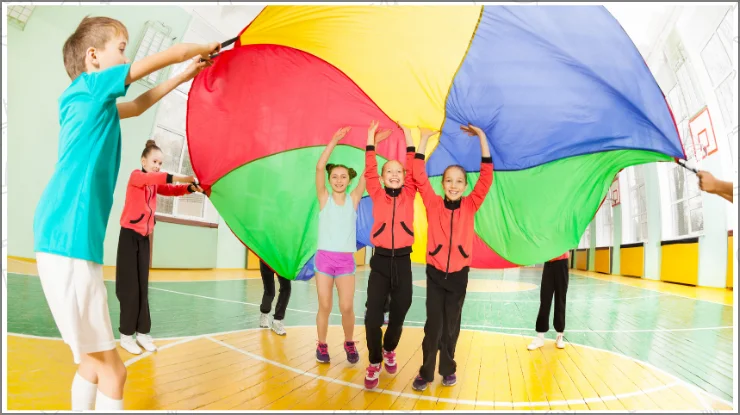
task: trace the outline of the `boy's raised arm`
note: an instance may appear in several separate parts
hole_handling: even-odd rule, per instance
[[[206,61],[210,62],[210,54],[220,51],[220,43],[215,42],[203,45],[195,44],[183,43],[172,46],[166,50],[144,58],[138,61],[132,63],[128,74],[126,78],[125,84],[128,85],[156,71],[173,64],[183,62],[196,56],[200,56]]]
[[[209,63],[206,61],[200,61],[200,57],[196,57],[184,72],[175,77],[171,78],[142,94],[133,101],[123,102],[117,103],[118,110],[120,119],[124,119],[139,116],[179,85],[192,79]]]

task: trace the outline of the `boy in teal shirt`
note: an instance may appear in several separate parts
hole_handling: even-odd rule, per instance
[[[59,97],[60,132],[57,163],[52,177],[41,197],[34,217],[34,236],[38,270],[44,293],[63,340],[70,346],[75,361],[79,366],[72,385],[72,410],[118,410],[123,409],[122,398],[127,371],[116,350],[102,274],[103,244],[121,159],[121,139],[120,120],[140,115],[181,83],[188,81],[210,62],[210,55],[220,49],[219,43],[204,45],[180,44],[131,64],[124,53],[129,39],[126,27],[119,20],[103,17],[86,17],[64,44],[63,52],[65,68],[73,83]],[[160,84],[132,101],[117,103],[116,99],[125,95],[130,84],[166,66],[188,60],[197,57],[184,73]]]

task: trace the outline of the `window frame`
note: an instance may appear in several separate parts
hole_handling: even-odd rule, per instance
[[[193,216],[179,213],[180,197],[173,197],[172,213],[167,213],[159,211],[159,202],[154,217],[163,222],[182,224],[188,226],[202,226],[209,227],[218,226],[220,219],[220,215],[215,215],[215,217],[211,217],[208,197],[201,195],[202,199],[201,216]],[[161,106],[159,106],[156,113],[152,132],[150,136],[154,137],[159,130],[179,136],[182,140],[182,145],[176,171],[168,171],[168,173],[175,174],[181,174],[186,153],[189,158],[189,149],[186,132],[174,126],[166,125],[160,115],[160,110]],[[187,107],[187,94],[180,90],[176,89],[167,95],[173,95],[184,101],[185,107]],[[177,76],[174,70],[172,76]]]

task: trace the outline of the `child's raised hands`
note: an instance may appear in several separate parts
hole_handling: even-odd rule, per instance
[[[434,130],[427,128],[423,128],[421,127],[419,128],[421,136],[423,139],[427,139],[440,132],[438,130]]]
[[[479,127],[468,124],[467,126],[461,125],[460,129],[464,132],[468,134],[467,135],[472,137],[475,136],[481,137],[485,137],[485,133]]]
[[[345,137],[347,133],[352,129],[348,126],[346,127],[341,128],[333,135],[332,140],[335,143],[337,143]]]
[[[375,134],[379,125],[378,121],[372,120],[368,129],[368,138],[373,137],[374,139],[375,135]]]
[[[392,134],[392,130],[388,129],[384,129],[384,130],[377,131],[374,136],[375,142],[376,145],[387,138]]]
[[[487,138],[485,132],[481,129],[479,127],[469,124],[466,126],[460,126],[461,130],[468,134],[470,137],[475,136],[479,137],[481,146],[481,151],[482,157],[486,158],[491,157],[490,151]]]

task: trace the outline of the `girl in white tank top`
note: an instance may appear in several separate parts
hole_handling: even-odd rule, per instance
[[[356,250],[356,211],[365,189],[364,175],[361,175],[357,186],[351,193],[347,192],[351,182],[357,175],[355,170],[343,165],[327,164],[330,155],[340,140],[350,131],[350,127],[344,127],[337,131],[321,155],[316,167],[316,187],[320,210],[319,221],[318,250],[315,257],[315,268],[317,292],[319,301],[319,308],[316,319],[318,339],[316,358],[319,363],[330,363],[327,341],[328,319],[332,308],[333,286],[336,284],[345,339],[344,346],[348,362],[353,364],[359,362],[359,355],[353,339],[353,331],[355,323],[355,317],[353,309],[355,285],[355,267],[354,254]],[[331,189],[326,188],[326,177],[327,173]]]

